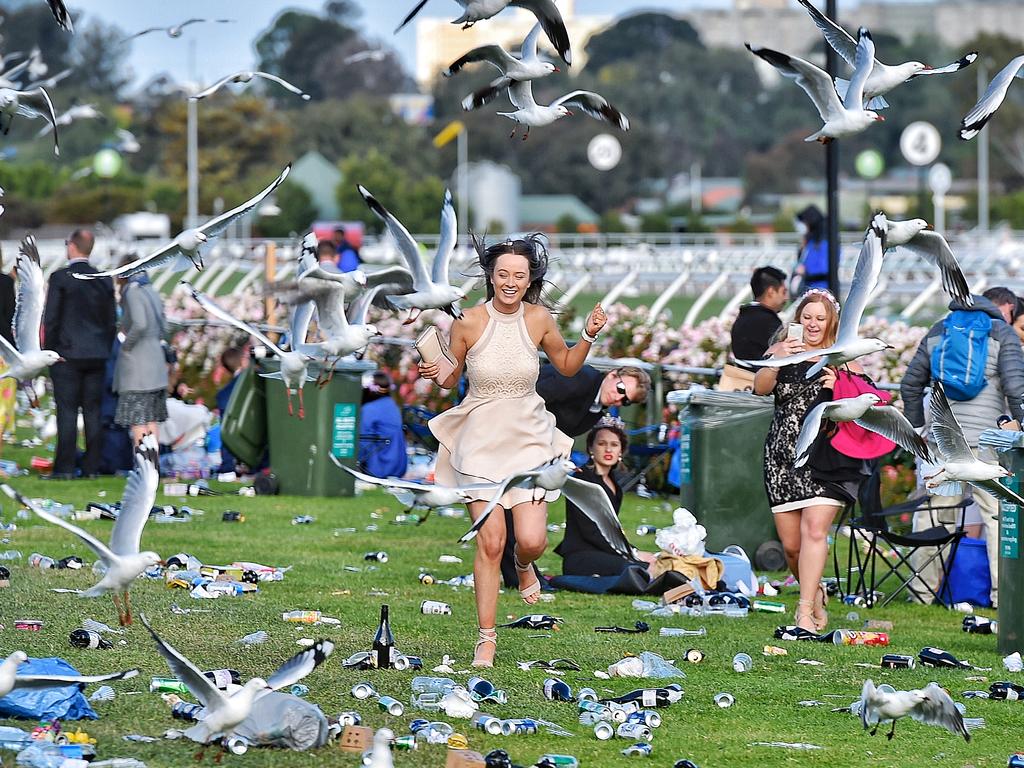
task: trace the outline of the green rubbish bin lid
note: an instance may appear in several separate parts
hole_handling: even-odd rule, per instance
[[[697,388],[699,389],[679,390],[668,393],[665,400],[670,404],[707,406],[755,411],[760,410],[771,410],[774,406],[774,399],[769,396],[760,396],[742,392],[726,392]]]

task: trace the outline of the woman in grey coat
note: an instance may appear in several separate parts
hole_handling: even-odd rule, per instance
[[[162,340],[165,332],[165,323],[162,299],[152,287],[146,273],[140,273],[120,282],[121,308],[121,326],[124,338],[115,367],[113,389],[119,395],[114,423],[131,428],[133,442],[136,446],[146,433],[157,433],[158,423],[167,420],[167,399],[168,372]]]

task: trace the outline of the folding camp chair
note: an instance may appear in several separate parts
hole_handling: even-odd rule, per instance
[[[876,514],[853,517],[853,506],[847,507],[840,520],[837,531],[848,525],[850,534],[845,582],[840,577],[839,546],[833,547],[833,561],[841,596],[858,595],[864,599],[865,605],[872,607],[879,598],[879,590],[887,580],[896,579],[896,588],[886,584],[886,594],[880,605],[886,605],[905,589],[923,602],[928,602],[928,595],[937,603],[949,604],[949,587],[945,577],[955,557],[958,546],[965,534],[964,523],[969,500],[962,500],[952,505],[936,506],[931,496],[924,496],[887,508]],[[890,530],[889,520],[912,514],[926,508],[930,513],[932,526],[925,530],[908,533],[900,533]],[[943,577],[938,593],[921,577],[921,572],[934,561],[938,564]],[[958,521],[952,532],[938,521],[937,513],[943,510],[959,510]],[[920,550],[930,550],[929,557],[915,565],[910,558]]]

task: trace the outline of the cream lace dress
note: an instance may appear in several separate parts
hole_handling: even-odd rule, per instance
[[[548,411],[536,390],[540,358],[526,326],[523,304],[515,314],[501,314],[487,301],[488,323],[479,340],[468,350],[465,364],[470,387],[462,403],[429,420],[429,427],[440,444],[435,473],[436,483],[450,486],[500,481],[511,474],[534,468],[558,456],[569,456],[573,440],[555,428],[555,417]],[[502,496],[501,505],[506,509],[529,500],[536,492],[530,489],[512,488]],[[558,498],[558,491],[546,493],[545,500],[550,502]],[[478,492],[475,498],[491,500],[487,492]]]

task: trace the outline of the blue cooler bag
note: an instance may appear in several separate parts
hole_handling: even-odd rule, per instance
[[[981,607],[991,607],[990,593],[992,588],[985,540],[965,537],[960,542],[956,550],[955,558],[939,593],[939,597],[944,604],[951,605],[956,603],[965,602]]]

